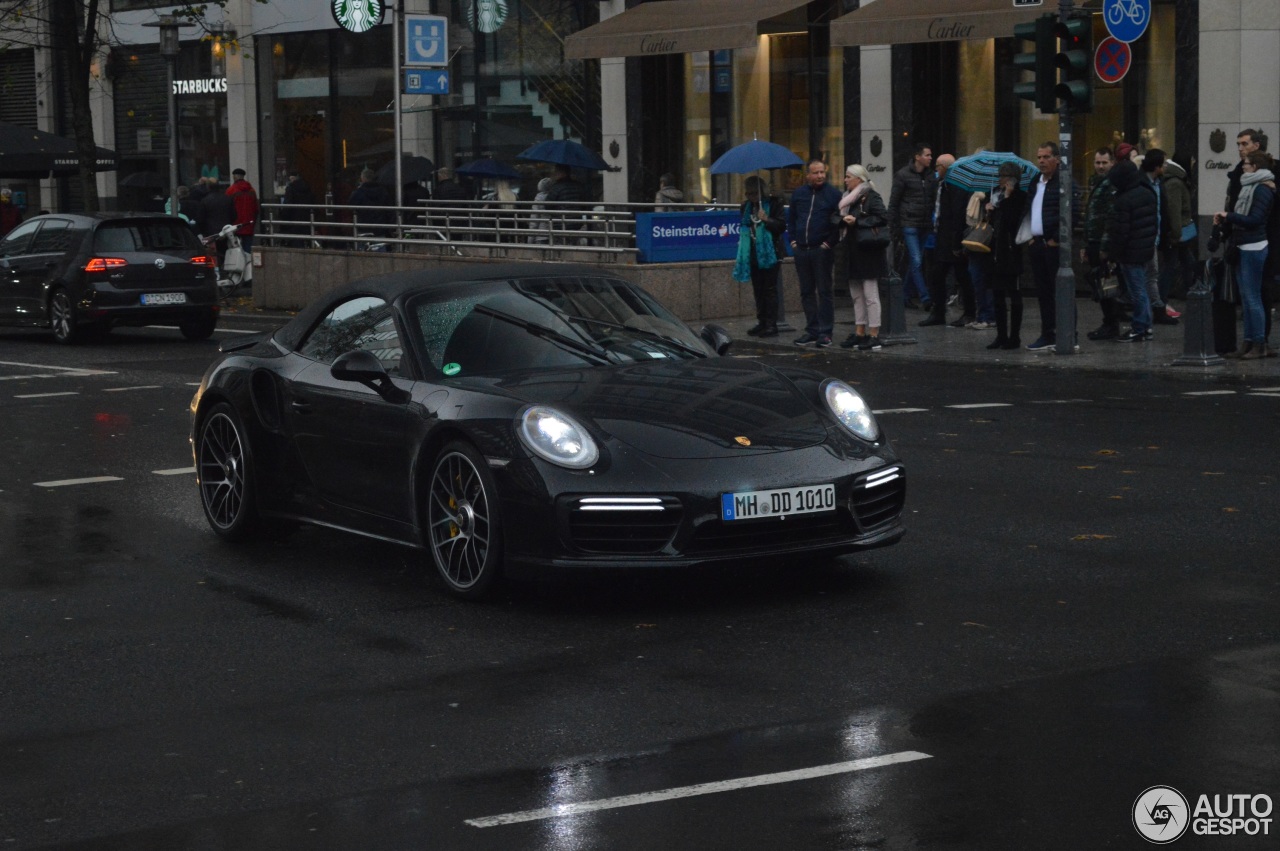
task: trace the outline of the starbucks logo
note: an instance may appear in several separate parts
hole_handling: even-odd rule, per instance
[[[485,33],[494,33],[505,23],[508,13],[508,6],[506,0],[471,0],[465,7],[468,24],[473,30]]]
[[[384,8],[380,0],[331,0],[331,9],[335,20],[343,29],[356,33],[363,33],[382,23]]]

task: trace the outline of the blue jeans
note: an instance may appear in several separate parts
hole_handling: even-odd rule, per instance
[[[977,321],[994,322],[995,316],[993,293],[988,287],[989,278],[991,271],[991,261],[988,255],[970,254],[968,261],[968,269],[974,292],[975,306],[975,312],[973,318]]]
[[[904,281],[904,295],[908,298],[917,297],[923,302],[929,302],[929,296],[925,281],[923,270],[923,258],[921,234],[925,229],[910,227],[904,227],[902,231],[904,244],[907,252],[908,260],[908,265]]]
[[[832,250],[820,247],[809,249],[797,247],[794,251],[796,270],[799,281],[802,305],[806,320],[805,332],[816,337],[831,337],[834,324],[833,283],[834,254]]]
[[[1119,268],[1123,277],[1132,307],[1132,328],[1135,332],[1144,333],[1152,329],[1152,307],[1148,296],[1146,268],[1146,264],[1121,264]]]
[[[1241,249],[1237,277],[1243,310],[1243,339],[1256,344],[1265,343],[1265,314],[1262,299],[1262,274],[1269,248],[1253,251]]]

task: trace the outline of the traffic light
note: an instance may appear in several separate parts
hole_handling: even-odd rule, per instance
[[[1055,24],[1055,34],[1059,41],[1059,50],[1056,57],[1056,65],[1061,71],[1060,82],[1054,89],[1055,97],[1076,114],[1092,112],[1094,91],[1091,66],[1092,54],[1092,20],[1089,16],[1069,18]]]
[[[1012,89],[1017,96],[1032,101],[1038,110],[1044,113],[1057,112],[1054,91],[1056,80],[1055,56],[1057,45],[1055,32],[1056,16],[1045,14],[1034,21],[1015,25],[1014,36],[1034,43],[1033,53],[1021,53],[1013,57],[1013,63],[1016,68],[1032,72],[1033,82],[1018,82]]]

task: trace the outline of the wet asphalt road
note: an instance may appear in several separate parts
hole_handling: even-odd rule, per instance
[[[35,334],[0,332],[0,601],[0,848],[321,848],[1062,849],[1148,847],[1131,823],[1133,802],[1148,786],[1169,785],[1186,795],[1280,794],[1280,582],[1276,517],[1280,392],[1280,373],[1251,379],[980,368],[861,355],[737,349],[740,354],[802,361],[860,383],[909,468],[909,534],[899,546],[833,562],[687,574],[590,576],[511,586],[491,605],[462,604],[443,596],[414,552],[309,528],[282,542],[238,548],[219,543],[203,524],[190,467],[185,408],[214,347],[151,329],[117,331],[105,344],[66,350]],[[1274,823],[1268,837],[1183,835],[1174,848],[1276,848]],[[601,801],[597,811],[546,816],[542,808]],[[889,755],[901,761],[862,769],[856,761]],[[112,480],[56,487],[36,484],[92,477]]]

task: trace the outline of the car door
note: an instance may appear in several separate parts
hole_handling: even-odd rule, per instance
[[[23,324],[43,324],[47,318],[48,291],[55,278],[60,277],[69,259],[69,254],[74,252],[84,235],[84,230],[75,228],[71,220],[54,216],[40,216],[40,226],[25,256],[14,293],[14,307],[19,322]],[[71,296],[77,300],[82,294],[74,291]]]
[[[359,349],[371,352],[384,364],[397,386],[408,391],[413,385],[400,374],[401,345],[391,306],[378,297],[354,297],[335,306],[301,344],[297,353],[312,361],[288,385],[285,409],[290,435],[315,490],[324,503],[321,509],[332,522],[352,526],[377,534],[404,539],[412,524],[412,463],[416,453],[417,413],[413,405],[385,400],[374,390],[356,382],[336,380],[330,373],[331,364],[340,354]]]
[[[7,324],[20,324],[18,308],[25,277],[29,277],[31,267],[30,248],[41,223],[39,218],[22,223],[7,234],[0,242],[0,322]]]

